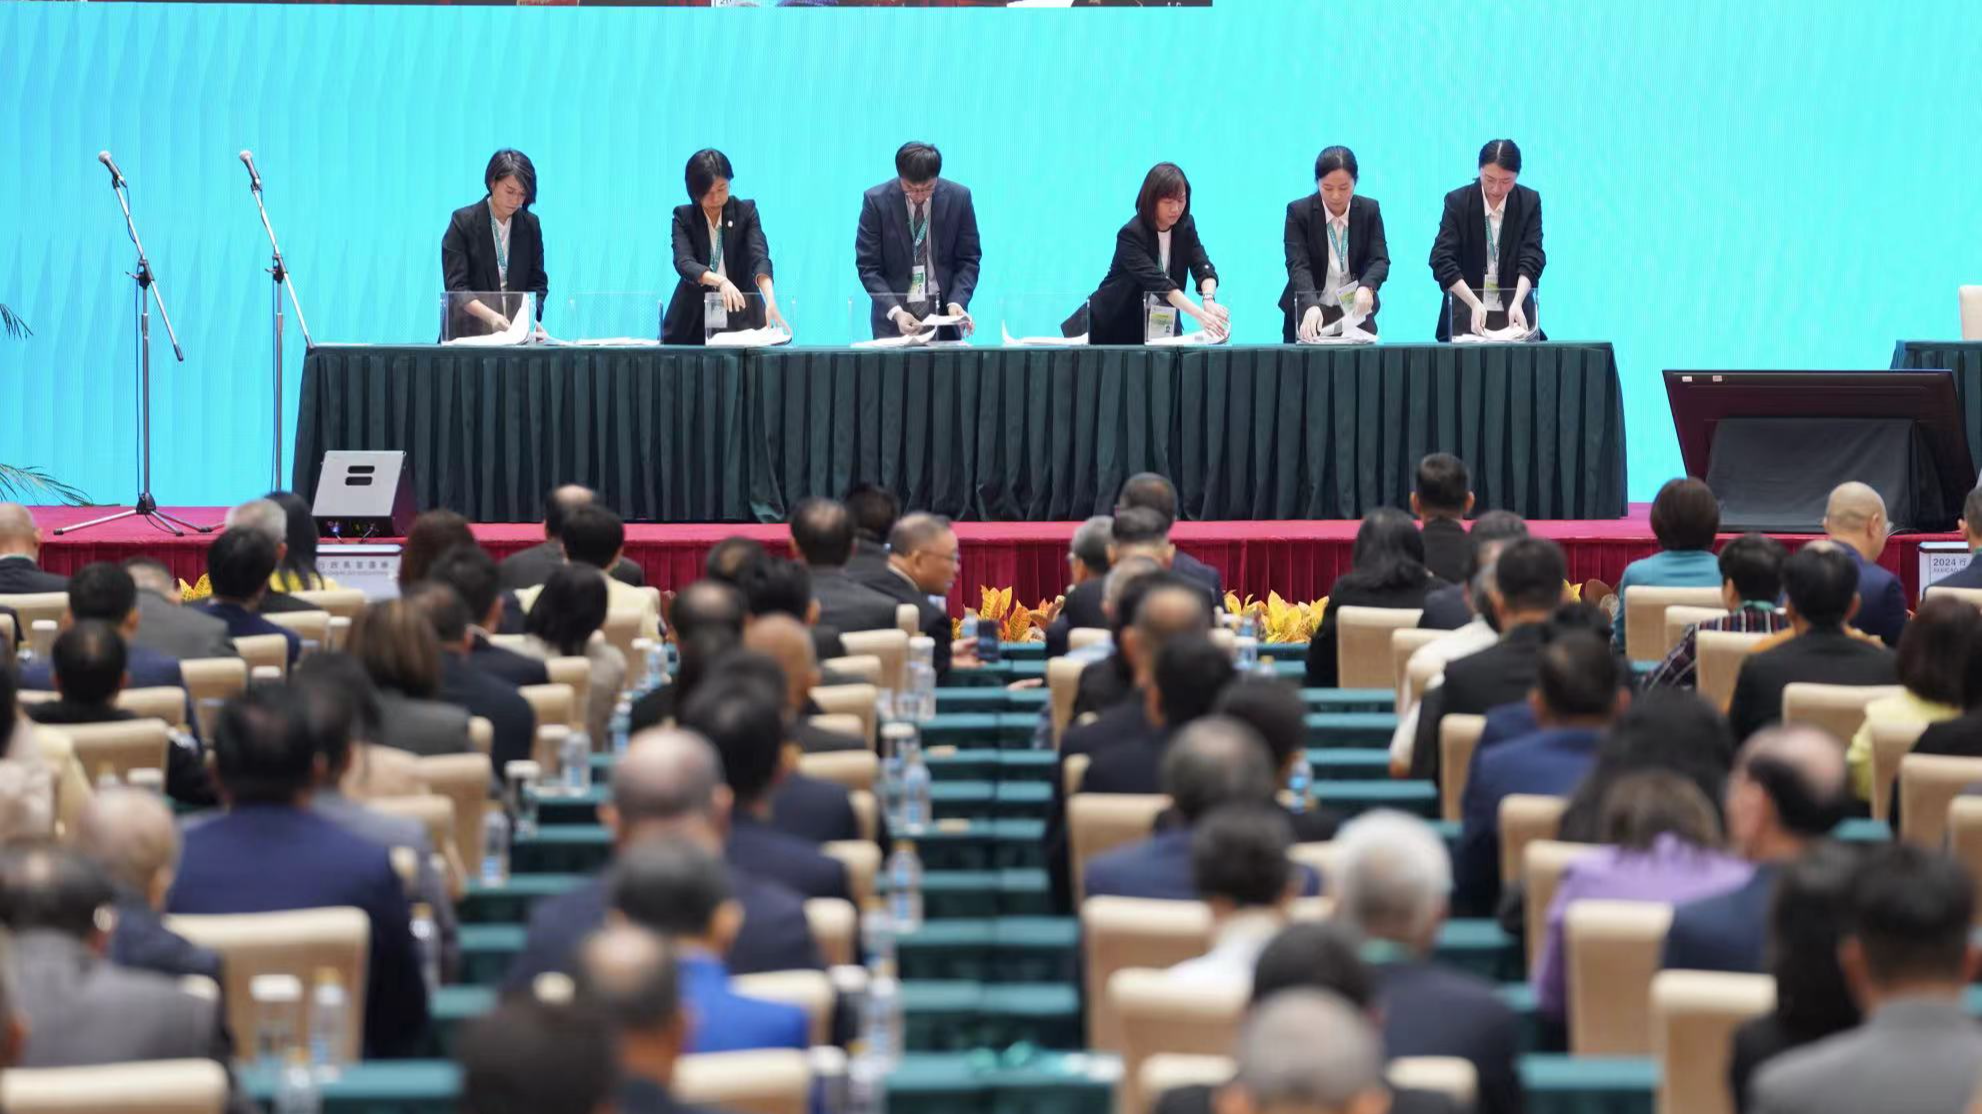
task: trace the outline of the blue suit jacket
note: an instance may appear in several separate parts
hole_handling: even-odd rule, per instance
[[[1513,794],[1571,795],[1591,767],[1600,732],[1585,728],[1554,728],[1476,752],[1462,802],[1462,830],[1454,863],[1455,905],[1465,915],[1491,915],[1500,893],[1498,812],[1502,799]]]
[[[127,671],[129,675],[129,688],[165,686],[184,688],[183,674],[178,660],[135,643],[127,643]],[[50,691],[55,689],[51,660],[44,657],[37,659],[20,671],[20,687],[24,689]]]
[[[1898,577],[1877,563],[1867,561],[1853,548],[1846,546],[1846,550],[1858,562],[1860,607],[1850,624],[1864,632],[1880,638],[1890,647],[1896,646],[1908,618],[1905,595]]]
[[[1535,734],[1540,730],[1532,707],[1526,700],[1493,707],[1487,711],[1483,730],[1476,747],[1476,753]]]
[[[805,898],[852,898],[844,864],[820,852],[815,844],[777,829],[740,809],[734,813],[726,850],[726,858],[731,865],[756,876],[778,882]]]
[[[681,1001],[693,1012],[685,1051],[692,1053],[722,1052],[758,1049],[806,1049],[810,1046],[808,1016],[800,1007],[753,998],[736,993],[729,985],[729,972],[721,961],[708,956],[683,956],[678,965]]]
[[[910,289],[910,275],[915,264],[907,201],[899,177],[864,191],[856,238],[856,267],[864,287],[871,295],[870,323],[875,337],[900,335],[886,315]],[[939,177],[928,208],[930,240],[927,244],[941,305],[957,304],[967,309],[977,283],[981,260],[981,246],[970,191],[958,183]]]
[[[1522,1093],[1517,1064],[1521,1049],[1521,1026],[1512,1009],[1502,1001],[1492,985],[1472,975],[1418,959],[1376,966],[1385,1048],[1389,1056],[1448,1056],[1466,1059],[1474,1065],[1478,1081],[1478,1114],[1520,1114]]]
[[[367,915],[371,932],[364,1027],[365,1056],[371,1058],[412,1055],[417,1050],[428,1021],[428,1001],[410,928],[410,911],[402,886],[385,849],[308,810],[285,806],[246,804],[187,828],[180,870],[168,901],[168,912],[184,914],[250,913],[344,906],[355,906]]]
[[[1661,965],[1665,968],[1754,973],[1765,972],[1764,958],[1770,908],[1779,871],[1777,864],[1758,863],[1749,880],[1735,890],[1683,904],[1675,908],[1664,946]]]
[[[294,665],[301,654],[301,638],[293,631],[268,621],[259,614],[233,603],[211,600],[193,606],[226,622],[230,638],[272,634],[283,635],[288,645],[289,664]]]
[[[1098,855],[1087,863],[1084,878],[1085,896],[1114,896],[1168,900],[1194,901],[1199,899],[1191,863],[1191,831],[1187,828],[1174,828],[1159,832],[1148,839]],[[1316,896],[1322,891],[1319,877],[1309,867],[1301,866],[1301,896]]]
[[[814,843],[860,839],[858,822],[848,791],[842,786],[801,775],[793,774],[783,779],[772,792],[772,827],[794,837]]]

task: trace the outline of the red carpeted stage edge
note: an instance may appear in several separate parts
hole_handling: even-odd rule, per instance
[[[1269,588],[1298,603],[1319,599],[1349,566],[1356,521],[1223,521],[1179,523],[1172,538],[1180,548],[1221,570],[1227,589],[1264,598]],[[1014,588],[1016,598],[1030,605],[1065,590],[1066,548],[1077,522],[991,523],[958,523],[963,565],[952,599],[953,613],[981,587]],[[101,514],[96,508],[38,507],[33,512],[44,533],[43,567],[64,574],[95,560],[120,560],[143,553],[159,557],[187,582],[198,580],[211,534],[175,538],[134,519],[67,537],[53,537],[53,528]],[[782,525],[629,524],[626,554],[645,568],[649,583],[666,590],[699,577],[707,550],[720,539],[739,534],[782,548],[788,533]],[[1563,545],[1573,583],[1596,577],[1614,585],[1628,563],[1657,551],[1648,520],[1649,504],[1635,504],[1623,519],[1540,521],[1531,528]],[[1880,562],[1900,575],[1910,601],[1918,595],[1917,550],[1923,540],[1958,540],[1958,535],[1906,535],[1893,538]],[[476,525],[476,536],[498,559],[543,540],[540,523]],[[169,508],[171,513],[195,523],[219,523],[225,508]],[[1794,547],[1809,536],[1785,536],[1782,540]]]

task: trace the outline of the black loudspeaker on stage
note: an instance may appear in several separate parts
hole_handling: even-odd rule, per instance
[[[404,451],[327,451],[324,456],[312,510],[320,536],[353,540],[383,537],[405,537],[416,515],[410,463]]]

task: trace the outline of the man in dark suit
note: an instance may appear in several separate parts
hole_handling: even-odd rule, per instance
[[[508,762],[529,759],[534,750],[535,714],[530,704],[509,682],[476,667],[471,660],[473,637],[470,631],[469,610],[457,591],[445,584],[430,580],[410,585],[401,598],[424,617],[437,635],[441,650],[441,678],[435,698],[490,721],[494,732],[490,756],[494,770],[502,771]]]
[[[742,591],[733,584],[711,578],[693,582],[678,592],[670,616],[679,658],[673,684],[664,685],[640,697],[632,706],[632,729],[638,731],[659,725],[674,716],[681,692],[697,679],[707,661],[740,645],[749,603]],[[809,608],[809,582],[807,590],[798,595]]]
[[[531,208],[538,196],[534,164],[521,151],[505,148],[494,153],[485,171],[486,198],[453,211],[441,244],[444,290],[449,291],[448,320],[453,336],[473,336],[506,330],[510,318],[521,312],[522,295],[535,295],[535,317],[541,321],[549,297],[541,223]],[[489,295],[509,291],[508,297],[468,299],[467,294]]]
[[[1204,634],[1191,634],[1168,640],[1157,654],[1149,684],[1139,690],[1152,731],[1148,736],[1121,740],[1095,753],[1078,789],[1082,793],[1164,793],[1160,769],[1169,739],[1186,725],[1210,713],[1225,687],[1235,678],[1230,657]]]
[[[1078,725],[1091,715],[1101,716],[1130,697],[1137,684],[1132,652],[1124,652],[1131,617],[1139,611],[1142,600],[1149,590],[1166,582],[1195,591],[1196,586],[1165,572],[1157,563],[1147,557],[1131,555],[1115,563],[1104,581],[1104,616],[1110,636],[1108,645],[1085,648],[1081,653],[1088,661],[1079,674],[1069,722]]]
[[[122,564],[136,586],[139,621],[135,632],[126,639],[135,650],[140,647],[178,660],[236,656],[225,622],[196,609],[184,607],[177,579],[163,563],[148,557],[133,557]]]
[[[747,614],[752,621],[773,614],[787,615],[808,628],[813,643],[815,662],[846,656],[839,628],[821,622],[823,607],[813,591],[814,574],[803,562],[767,555],[757,556],[742,568],[735,583],[747,600]]]
[[[799,503],[792,513],[790,527],[795,550],[811,572],[813,593],[819,607],[817,622],[843,632],[896,628],[896,601],[854,581],[844,567],[852,555],[854,532],[852,519],[844,505],[829,499],[809,498]]]
[[[1440,579],[1452,585],[1463,583],[1474,545],[1464,526],[1464,518],[1475,506],[1467,465],[1450,453],[1432,453],[1423,458],[1417,468],[1415,488],[1410,501],[1412,511],[1420,520],[1427,569]]]
[[[116,630],[125,644],[124,670],[129,674],[118,687],[185,687],[178,660],[136,643],[136,636],[143,626],[136,583],[124,569],[112,562],[96,562],[79,569],[69,583],[68,624],[93,621],[107,624]],[[56,688],[51,661],[33,661],[21,670],[20,683],[23,689],[48,690]]]
[[[544,507],[544,542],[512,554],[500,563],[500,590],[510,592],[543,584],[566,561],[561,538],[565,518],[575,508],[596,503],[597,493],[583,485],[571,484],[557,487],[546,497]],[[622,555],[610,568],[610,575],[616,580],[635,587],[645,586],[644,570]],[[485,610],[477,610],[477,616],[485,614]]]
[[[1212,622],[1197,584],[1174,573],[1152,573],[1135,585],[1141,595],[1126,590],[1118,605],[1128,619],[1118,635],[1116,653],[1126,662],[1134,686],[1094,722],[1069,730],[1063,737],[1059,753],[1062,761],[1077,754],[1096,755],[1129,739],[1146,737],[1151,731],[1147,701],[1141,690],[1153,686],[1156,659],[1168,641],[1189,635],[1208,633]]]
[[[1833,829],[1846,811],[1846,766],[1838,743],[1823,731],[1805,725],[1767,729],[1750,738],[1738,754],[1726,791],[1727,828],[1733,848],[1756,867],[1747,884],[1727,893],[1678,905],[1664,941],[1663,968],[1759,973],[1763,971],[1770,908],[1780,867],[1798,858]]]
[[[689,839],[711,851],[721,851],[731,816],[730,797],[719,758],[707,741],[685,730],[655,729],[637,734],[615,768],[610,800],[600,806],[600,820],[613,836],[616,855],[653,840]],[[730,970],[737,974],[799,969],[823,970],[824,964],[804,914],[803,899],[787,887],[750,873],[730,862],[731,885],[745,916],[727,955]],[[606,880],[600,875],[561,895],[539,901],[532,910],[524,947],[505,979],[510,988],[527,987],[540,973],[573,971],[574,952],[584,938],[604,925],[608,904]]]
[[[1337,835],[1329,880],[1337,922],[1379,946],[1371,951],[1385,958],[1373,960],[1387,1052],[1392,1056],[1453,1056],[1470,1061],[1476,1073],[1479,1114],[1518,1114],[1523,1101],[1519,1075],[1520,1023],[1490,982],[1433,961],[1438,933],[1447,919],[1451,866],[1444,842],[1423,820],[1385,810],[1353,819]]]
[[[1523,159],[1513,140],[1492,140],[1481,149],[1478,180],[1448,192],[1429,262],[1435,281],[1445,294],[1434,339],[1450,342],[1455,318],[1461,333],[1504,327],[1538,327],[1537,307],[1531,295],[1545,268],[1540,193],[1516,183]]]
[[[695,997],[698,980],[695,961],[651,930],[624,923],[606,930],[585,943],[578,972],[581,995],[615,1026],[610,1046],[617,1050],[619,1078],[613,1109],[619,1114],[707,1114],[679,1103],[670,1094],[678,1055],[696,1050],[709,1025],[727,1026],[730,1019],[720,1014],[712,1016]],[[752,1002],[752,1017],[770,1012],[782,1014],[794,1007]],[[804,1014],[797,1015],[802,1041]]]
[[[1534,664],[1536,678],[1529,698],[1539,729],[1536,733],[1477,753],[1462,798],[1462,829],[1456,858],[1454,902],[1464,915],[1491,916],[1500,892],[1499,808],[1505,797],[1516,794],[1568,796],[1592,768],[1600,735],[1628,700],[1622,664],[1603,639],[1584,630],[1557,635],[1538,651]]]
[[[1884,501],[1877,491],[1862,483],[1850,482],[1837,487],[1830,496],[1823,525],[1828,537],[1851,554],[1858,569],[1857,593],[1860,601],[1852,622],[1856,628],[1881,639],[1889,647],[1896,647],[1908,617],[1905,594],[1897,576],[1877,563],[1886,546],[1890,528]]]
[[[429,566],[428,579],[452,588],[466,606],[470,618],[468,664],[476,670],[500,680],[512,688],[548,683],[545,662],[491,644],[489,632],[500,627],[503,606],[497,564],[480,546],[459,545],[442,554]]]
[[[697,1112],[670,1104],[641,1107],[627,1101],[617,1055],[628,1049],[612,1015],[590,1001],[570,1002],[557,995],[521,993],[508,996],[489,1012],[465,1025],[453,1052],[460,1067],[459,1102],[455,1109],[466,1114],[587,1114],[611,1110],[619,1114],[693,1114]],[[658,1008],[649,995],[647,1008]]]
[[[947,519],[917,512],[901,518],[890,533],[887,567],[881,574],[861,579],[862,583],[899,603],[917,607],[920,635],[932,639],[932,661],[940,685],[947,681],[952,667],[951,621],[946,607],[934,601],[948,597],[960,568],[959,540]]]
[[[1178,516],[1177,491],[1167,478],[1157,473],[1146,472],[1134,475],[1124,482],[1117,499],[1116,515],[1129,508],[1144,508],[1155,511],[1165,519],[1163,530],[1166,539]],[[1213,600],[1214,608],[1223,606],[1224,591],[1219,571],[1185,552],[1177,551],[1167,567],[1202,584]]]
[[[939,314],[964,318],[964,326],[942,328],[938,339],[958,339],[973,330],[967,311],[976,286],[981,260],[981,248],[970,190],[941,176],[942,156],[934,145],[910,141],[897,150],[895,161],[897,176],[864,192],[856,239],[856,268],[871,300],[870,325],[875,339],[918,333],[921,319]]]
[[[847,573],[857,581],[873,586],[885,578],[890,568],[888,540],[900,515],[899,501],[892,492],[876,484],[860,483],[850,489],[844,502],[854,522],[856,534],[853,553],[846,566]]]
[[[228,702],[219,714],[213,750],[228,811],[187,829],[181,869],[168,901],[168,911],[177,914],[223,914],[350,906],[366,913],[370,935],[363,1031],[365,1058],[411,1055],[418,1047],[428,1022],[428,1001],[410,925],[408,901],[386,848],[354,834],[308,809],[318,758],[300,693],[278,686],[256,686]]]
[[[1060,613],[1047,629],[1047,657],[1056,657],[1067,653],[1068,632],[1076,628],[1107,628],[1110,624],[1104,607],[1106,575],[1111,567],[1112,516],[1090,517],[1077,528],[1070,542],[1068,552],[1069,584]]]
[[[821,678],[809,634],[803,626],[785,614],[773,614],[755,618],[745,632],[742,647],[775,663],[776,671],[763,668],[766,686],[781,686],[782,710],[786,720],[789,739],[805,753],[867,749],[866,739],[822,730],[808,721],[808,714],[818,710],[810,694]]]
[[[270,622],[258,614],[258,606],[268,591],[269,579],[277,564],[277,547],[258,531],[231,527],[222,533],[207,552],[207,568],[213,596],[198,609],[224,622],[231,638],[275,634],[283,636],[288,646],[289,664],[294,665],[301,653],[301,639],[295,632]]]
[[[1481,514],[1467,534],[1469,559],[1462,569],[1462,579],[1426,594],[1418,629],[1457,630],[1488,610],[1485,597],[1475,598],[1472,591],[1481,569],[1489,567],[1497,556],[1501,543],[1528,536],[1526,522],[1512,512],[1496,510]]]
[[[192,943],[165,927],[161,913],[177,867],[182,840],[171,809],[151,791],[119,787],[97,790],[81,811],[75,835],[75,848],[105,871],[116,889],[116,924],[108,942],[108,958],[121,966],[151,971],[176,978],[194,975],[221,980],[221,960],[215,952]]]
[[[1751,653],[1741,662],[1727,716],[1738,740],[1781,720],[1783,689],[1797,681],[1847,685],[1887,685],[1897,683],[1896,656],[1885,647],[1846,630],[1860,606],[1861,571],[1852,550],[1830,541],[1808,543],[1789,557],[1782,568],[1791,636],[1771,648]]]
[[[67,577],[45,572],[37,565],[42,541],[40,530],[29,513],[23,506],[13,503],[0,503],[0,595],[57,592],[66,590]]]
[[[1982,486],[1978,486],[1967,495],[1958,528],[1971,552],[1971,561],[1966,567],[1935,582],[1932,586],[1955,588],[1982,589],[1982,562],[1974,561],[1974,554],[1982,551]]]
[[[56,639],[50,657],[53,668],[52,684],[59,693],[59,699],[24,706],[28,717],[38,724],[73,725],[119,722],[135,719],[135,713],[116,707],[117,696],[129,681],[125,645],[114,627],[99,620],[85,620],[73,625]],[[165,757],[166,791],[174,800],[193,807],[207,807],[217,803],[214,787],[198,750],[172,741],[167,745]]]

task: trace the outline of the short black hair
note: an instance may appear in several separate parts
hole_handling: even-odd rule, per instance
[[[565,519],[570,511],[578,507],[588,505],[595,501],[596,495],[592,490],[581,485],[560,485],[545,496],[543,517],[546,535],[552,537],[560,537]]]
[[[705,562],[705,576],[713,580],[735,584],[739,582],[741,571],[753,562],[766,556],[763,546],[755,540],[741,536],[730,536],[719,541],[710,549]]]
[[[1190,849],[1193,881],[1200,899],[1224,898],[1241,907],[1273,906],[1286,897],[1294,870],[1288,855],[1294,841],[1291,823],[1283,811],[1264,805],[1230,805],[1215,810],[1192,826]]]
[[[593,633],[602,628],[609,614],[609,592],[604,575],[598,569],[566,565],[556,569],[541,588],[525,618],[525,630],[551,646],[561,655],[584,656],[586,644]]]
[[[609,904],[637,924],[666,938],[706,936],[719,908],[733,897],[729,877],[722,860],[685,839],[662,839],[639,844],[618,857],[607,882]]]
[[[1266,744],[1275,770],[1283,769],[1296,751],[1306,749],[1306,704],[1295,685],[1280,679],[1247,674],[1235,678],[1222,692],[1214,710],[1216,714],[1237,720],[1250,726]]]
[[[1415,477],[1415,491],[1424,510],[1463,513],[1470,490],[1470,475],[1466,464],[1458,457],[1449,453],[1431,453],[1420,460]]]
[[[1815,541],[1802,546],[1785,560],[1782,575],[1788,601],[1798,617],[1816,628],[1840,628],[1847,619],[1858,588],[1859,571],[1857,561],[1837,543]]]
[[[1359,169],[1356,157],[1351,149],[1345,146],[1336,145],[1324,148],[1317,157],[1315,164],[1315,177],[1317,181],[1336,170],[1346,171],[1353,181],[1359,179]]]
[[[282,684],[257,683],[224,704],[217,717],[213,745],[218,780],[232,801],[289,804],[314,783],[316,748],[301,695]]]
[[[1877,846],[1861,861],[1852,884],[1847,933],[1860,942],[1870,975],[1883,986],[1918,981],[1960,983],[1964,978],[1974,902],[1973,885],[1966,871],[1949,857],[1899,840]]]
[[[1117,546],[1148,544],[1159,544],[1167,541],[1172,522],[1156,510],[1144,507],[1127,507],[1119,509],[1114,516],[1111,531],[1112,539]]]
[[[457,1041],[456,1056],[462,1070],[459,1111],[463,1114],[590,1114],[609,1105],[619,1081],[615,1035],[606,1015],[587,1004],[548,1003],[524,993],[510,996],[491,1011],[467,1025]]]
[[[533,162],[521,151],[511,148],[505,148],[495,151],[487,165],[484,178],[485,188],[492,190],[495,184],[503,178],[515,176],[524,194],[522,208],[527,210],[537,199],[537,179]]]
[[[742,645],[742,632],[718,625],[683,634],[677,627],[677,663],[674,680],[676,708],[682,707],[689,696],[698,690],[704,679],[713,675],[717,663],[729,655],[740,650]],[[779,699],[782,705],[784,691],[781,687]]]
[[[1231,659],[1208,636],[1193,634],[1168,639],[1155,656],[1154,677],[1166,727],[1173,730],[1210,713],[1235,674]]]
[[[1782,573],[1787,551],[1781,543],[1761,533],[1750,532],[1730,540],[1720,551],[1717,564],[1723,580],[1733,582],[1736,592],[1743,601],[1777,601],[1782,595]]]
[[[685,182],[690,202],[699,202],[719,180],[733,180],[734,174],[731,163],[722,152],[713,148],[706,148],[697,151],[689,157],[685,170]]]
[[[1474,521],[1468,533],[1470,543],[1464,570],[1464,581],[1472,585],[1484,566],[1485,555],[1490,548],[1497,559],[1499,550],[1493,545],[1529,536],[1527,524],[1520,516],[1506,510],[1492,510],[1480,514]],[[1483,600],[1476,600],[1475,607],[1483,607]]]
[[[302,659],[291,671],[289,685],[303,700],[305,718],[315,750],[323,758],[327,771],[341,770],[354,743],[379,739],[382,717],[376,686],[361,662],[343,652],[321,652]]]
[[[737,587],[718,581],[705,579],[693,582],[677,592],[670,614],[670,626],[678,642],[684,642],[704,630],[720,628],[741,637],[748,606],[745,596]]]
[[[1582,630],[1555,635],[1542,650],[1538,662],[1536,687],[1544,704],[1555,714],[1568,717],[1588,717],[1606,715],[1615,707],[1623,675],[1617,658],[1606,640]]]
[[[1552,610],[1562,597],[1566,574],[1566,564],[1560,547],[1551,540],[1530,536],[1511,541],[1500,552],[1495,564],[1494,586],[1510,607],[1521,610]]]
[[[1273,938],[1260,953],[1254,971],[1251,1001],[1253,1007],[1286,990],[1317,989],[1337,993],[1359,1010],[1368,1011],[1375,1001],[1376,982],[1370,967],[1361,959],[1359,942],[1353,932],[1336,921],[1304,921],[1289,926]]]
[[[850,488],[845,499],[845,505],[854,522],[857,536],[870,542],[885,543],[901,514],[899,501],[892,491],[872,483],[860,483]]]
[[[1173,734],[1162,755],[1158,783],[1171,797],[1176,814],[1187,824],[1193,824],[1222,806],[1237,804],[1265,806],[1272,803],[1279,782],[1278,771],[1271,766],[1265,745],[1247,724],[1223,717],[1204,717]]]
[[[258,531],[236,527],[224,530],[207,551],[207,569],[214,596],[226,600],[246,600],[265,590],[277,564],[277,548],[274,541]]]
[[[793,541],[807,564],[817,567],[839,567],[845,565],[851,555],[855,535],[853,519],[845,505],[837,501],[819,497],[809,497],[798,503],[791,514],[790,529]]]
[[[1144,508],[1158,512],[1169,523],[1174,523],[1178,513],[1176,489],[1168,478],[1156,472],[1143,472],[1131,476],[1122,484],[1116,503],[1116,513],[1131,508]]]
[[[1518,145],[1511,139],[1497,139],[1488,141],[1481,149],[1479,155],[1478,166],[1496,165],[1511,173],[1519,174],[1522,167],[1522,156]]]
[[[472,621],[468,606],[457,591],[451,586],[432,579],[416,582],[402,594],[402,599],[427,621],[442,645],[456,645],[466,638]]]
[[[741,571],[738,587],[746,599],[750,615],[754,617],[772,614],[786,614],[802,623],[807,621],[813,597],[811,572],[802,562],[767,555],[761,559],[746,565]]]
[[[758,657],[782,678],[774,660],[742,650],[731,652],[710,663],[708,673],[688,696],[678,715],[680,726],[703,736],[717,751],[738,807],[754,805],[773,786],[779,766],[785,733],[784,712],[785,689],[731,677],[746,658]]]
[[[115,885],[105,869],[88,857],[60,846],[15,847],[0,855],[0,924],[13,933],[45,930],[84,940],[99,930],[98,913],[116,903]]]
[[[1953,707],[1964,705],[1965,679],[1971,668],[1970,648],[1982,628],[1982,613],[1967,600],[1936,594],[1924,599],[1903,631],[1897,647],[1896,669],[1899,681],[1915,696],[1930,703]]]
[[[70,614],[77,620],[100,620],[114,624],[122,624],[137,606],[137,587],[129,572],[115,562],[101,561],[87,564],[71,576],[67,589]]]
[[[1182,168],[1170,161],[1155,164],[1147,173],[1137,195],[1136,210],[1139,220],[1153,230],[1156,226],[1156,206],[1158,201],[1169,199],[1181,200],[1184,208],[1178,223],[1190,218],[1190,184]]]
[[[127,664],[128,652],[119,630],[103,620],[84,620],[75,623],[54,641],[51,657],[55,683],[64,701],[90,706],[104,706],[111,703],[122,686]]]
[[[558,535],[568,561],[588,565],[600,569],[608,569],[625,544],[624,521],[612,510],[594,503],[574,508],[568,513]]]
[[[941,175],[942,159],[940,152],[934,145],[920,141],[910,141],[899,148],[895,156],[895,166],[899,177],[911,183],[918,184],[925,183]]]
[[[431,564],[428,570],[428,580],[450,587],[458,594],[471,617],[469,622],[478,624],[491,613],[501,593],[500,574],[495,559],[478,545],[458,545],[449,549]]]
[[[1657,493],[1650,512],[1651,529],[1663,550],[1711,550],[1719,529],[1720,510],[1717,498],[1705,482],[1696,478],[1684,477],[1668,481]]]

